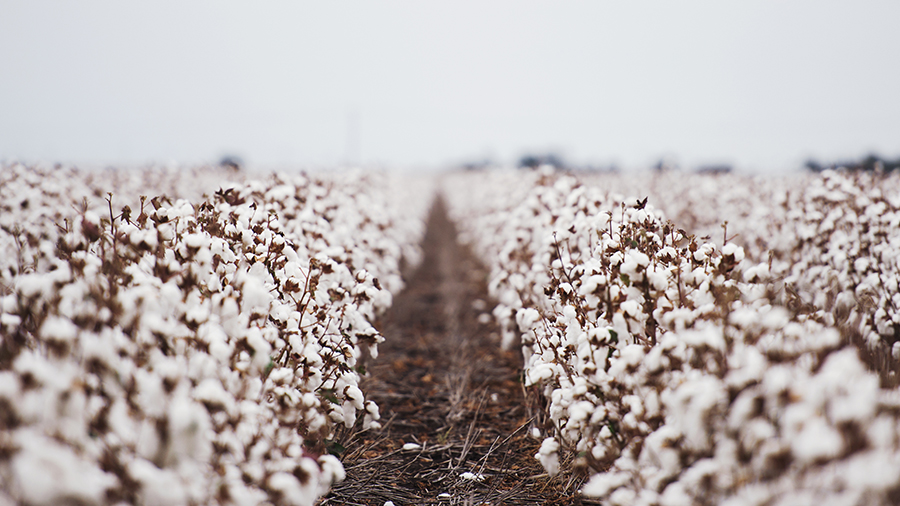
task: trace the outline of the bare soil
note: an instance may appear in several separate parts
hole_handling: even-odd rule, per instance
[[[572,474],[549,478],[535,458],[541,441],[530,436],[532,427],[541,425],[542,401],[537,392],[524,389],[522,381],[522,359],[519,351],[502,351],[494,324],[479,316],[493,307],[487,296],[487,273],[467,248],[459,244],[453,223],[449,219],[442,201],[438,198],[430,214],[423,244],[424,262],[407,277],[407,288],[396,297],[392,308],[379,325],[386,341],[380,346],[378,360],[371,361],[362,389],[381,407],[383,429],[338,434],[347,476],[320,504],[383,506],[388,500],[397,505],[561,505],[589,503],[577,495],[583,478]],[[403,450],[405,443],[419,444],[420,448]]]

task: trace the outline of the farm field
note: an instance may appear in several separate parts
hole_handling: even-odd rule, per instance
[[[10,164],[0,170],[0,504],[612,504],[898,504],[900,498],[900,177],[836,171],[765,179],[729,174],[711,176],[676,172],[570,175],[550,170],[458,172],[424,176],[366,173],[252,175],[209,168],[94,172]]]

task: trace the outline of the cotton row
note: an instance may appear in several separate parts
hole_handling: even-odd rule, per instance
[[[897,392],[880,388],[877,376],[867,370],[838,328],[799,305],[785,303],[785,284],[768,267],[745,259],[743,247],[701,240],[666,219],[645,199],[623,198],[597,187],[546,171],[534,173],[499,173],[456,175],[444,186],[459,223],[491,269],[491,292],[500,303],[494,313],[507,332],[507,342],[523,343],[526,383],[538,386],[547,398],[547,436],[537,456],[551,474],[573,461],[596,472],[583,491],[614,504],[768,504],[779,501],[784,504],[892,504],[900,481]]]
[[[46,170],[12,165],[5,168],[0,192],[4,208],[19,217],[3,222],[2,348],[0,352],[0,397],[2,433],[0,441],[0,502],[39,504],[79,503],[208,504],[311,504],[344,474],[340,461],[327,453],[329,439],[338,425],[376,426],[380,413],[358,387],[366,356],[375,356],[382,337],[372,325],[402,285],[399,269],[403,252],[414,252],[419,217],[400,214],[406,210],[390,204],[387,183],[375,176],[354,175],[336,178],[281,175],[258,181],[224,183],[214,178],[185,177],[185,182],[207,184],[209,196],[195,201],[114,194],[103,201],[102,183],[76,170]]]

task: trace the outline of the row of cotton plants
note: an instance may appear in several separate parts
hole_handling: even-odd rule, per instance
[[[744,249],[732,242],[700,239],[669,220],[647,200],[613,194],[593,181],[589,186],[546,170],[530,173],[459,174],[446,179],[443,189],[464,234],[491,269],[490,290],[499,303],[494,313],[504,330],[506,343],[520,342],[524,351],[526,384],[538,387],[547,399],[546,437],[537,456],[552,475],[569,461],[594,473],[583,493],[601,497],[610,504],[895,504],[900,490],[900,398],[897,391],[884,389],[833,324],[798,305],[784,303],[789,286],[767,264],[745,259]]]
[[[712,175],[691,173],[675,170],[665,170],[636,174],[613,174],[583,175],[584,184],[599,185],[625,195],[639,195],[646,197],[681,227],[700,237],[708,237],[721,245],[726,239],[741,246],[749,259],[760,262],[768,261],[768,251],[773,248],[773,228],[786,220],[786,197],[803,189],[815,177],[807,174],[794,174],[777,177],[728,173]]]
[[[751,177],[735,174],[708,176],[671,171],[637,177],[594,178],[597,183],[635,192],[643,188],[653,201],[681,226],[699,235],[704,235],[741,244],[749,259],[768,264],[773,277],[783,283],[782,301],[828,325],[838,326],[844,339],[858,343],[868,356],[867,361],[880,372],[885,384],[900,384],[900,288],[900,233],[900,177],[858,172],[825,171],[821,174],[801,174],[784,177]]]
[[[93,173],[67,168],[44,169],[13,164],[0,171],[0,502],[4,504],[311,504],[344,475],[341,463],[327,452],[337,426],[376,426],[380,411],[358,388],[366,357],[375,357],[382,337],[373,325],[402,285],[399,269],[403,255],[415,257],[422,216],[409,215],[410,206],[394,204],[386,177],[351,173],[334,176],[276,175],[259,180],[225,181],[241,175],[205,169],[186,170],[180,176],[187,199],[155,195],[155,190],[181,187],[170,171],[160,180],[147,180],[147,174],[122,172]]]
[[[900,177],[826,171],[822,176],[813,178],[803,187],[785,195],[782,207],[787,215],[772,246],[774,260],[782,265],[782,269],[773,269],[783,280],[786,290],[786,302],[830,325],[838,326],[847,339],[859,343],[871,356],[872,365],[878,369],[887,383],[897,385],[900,379],[900,294]]]

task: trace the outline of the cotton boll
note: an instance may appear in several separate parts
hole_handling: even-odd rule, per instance
[[[773,307],[767,312],[765,314],[762,319],[762,325],[770,329],[775,330],[783,329],[790,321],[788,313],[784,308],[778,307]]]
[[[175,237],[175,228],[170,224],[162,224],[157,226],[157,232],[159,237],[164,241],[172,241]]]
[[[312,459],[305,458],[301,460],[297,467],[303,471],[295,471],[294,473],[280,472],[272,474],[268,479],[268,486],[272,489],[278,491],[285,503],[295,506],[312,506],[318,491],[318,477],[319,471]],[[297,478],[298,475],[304,477],[305,483]]]
[[[160,235],[165,240],[171,240],[167,233],[162,233],[152,230],[135,230],[129,234],[129,240],[134,247],[145,248],[148,250],[153,250],[158,247]]]
[[[211,426],[208,411],[182,394],[174,399],[168,411],[170,438],[171,438],[167,460],[172,464],[186,458],[203,462],[208,458],[212,451],[210,430]]]
[[[706,326],[698,330],[687,330],[679,332],[679,337],[688,345],[694,347],[708,347],[715,350],[725,351],[725,341],[721,328],[714,326]]]
[[[422,445],[415,443],[407,443],[402,446],[401,450],[409,452],[414,451],[418,451],[422,449]]]
[[[242,301],[242,311],[249,314],[256,312],[263,313],[268,313],[269,308],[272,297],[259,277],[249,275],[244,278],[241,289]],[[258,263],[254,265],[262,265]]]
[[[465,472],[460,474],[460,478],[464,480],[469,481],[479,482],[484,481],[485,477],[483,474],[469,472]]]
[[[294,370],[289,367],[273,367],[268,375],[267,380],[275,385],[289,385],[294,376]],[[314,399],[316,397],[311,393],[304,394],[304,398]],[[308,403],[307,405],[311,406],[316,403]]]
[[[128,463],[128,473],[140,486],[140,493],[141,503],[149,506],[182,505],[188,505],[188,497],[183,484],[176,473],[169,469],[161,469],[144,459],[137,459]]]
[[[19,449],[12,458],[10,468],[13,475],[12,479],[20,488],[19,492],[23,501],[30,504],[51,506],[72,501],[98,504],[102,502],[106,495],[106,491],[116,485],[118,481],[114,475],[104,472],[93,463],[80,457],[70,448],[33,430],[26,429],[16,431],[13,436],[16,445]]]
[[[247,332],[246,340],[253,351],[252,358],[252,366],[258,371],[263,371],[268,365],[271,360],[270,356],[272,349],[270,344],[263,338],[261,330],[256,327],[251,327]]]
[[[758,264],[758,265],[750,267],[744,270],[743,274],[743,278],[745,281],[750,283],[766,281],[769,277],[769,268],[767,264]]]
[[[348,401],[344,401],[341,405],[341,418],[346,428],[351,428],[356,420],[356,411],[357,409],[353,402]]]
[[[628,252],[628,256],[641,267],[647,267],[650,262],[649,256],[642,252],[637,250],[631,250]]]
[[[695,261],[699,262],[703,262],[707,260],[712,252],[715,250],[715,246],[710,243],[704,243],[693,253],[692,257]]]
[[[353,385],[348,385],[344,390],[345,396],[352,404],[355,408],[360,409],[364,409],[364,397],[362,392],[357,386]]]
[[[651,287],[655,290],[661,292],[665,290],[669,285],[669,272],[663,269],[656,268],[647,270],[647,276]]]
[[[582,494],[589,497],[606,497],[613,491],[625,485],[632,478],[626,473],[618,473],[610,472],[606,473],[594,474],[582,489]]]
[[[380,428],[380,424],[376,421],[380,419],[379,407],[375,403],[371,401],[367,401],[365,405],[365,409],[366,413],[364,419],[364,428],[369,429]]]
[[[729,363],[729,371],[726,377],[726,383],[732,387],[743,387],[750,384],[758,382],[764,377],[768,363],[762,353],[756,347],[748,347],[739,353],[731,354],[728,359]]]
[[[279,322],[286,322],[288,319],[292,311],[291,307],[286,304],[283,304],[273,300],[273,302],[270,313],[270,317]]]
[[[198,325],[206,322],[210,315],[210,311],[208,306],[208,302],[197,304],[189,307],[185,314],[185,318],[187,321]]]
[[[685,443],[687,447],[698,450],[702,450],[708,447],[712,442],[712,435],[708,428],[707,421],[708,417],[715,416],[716,411],[722,407],[728,398],[727,394],[721,381],[717,377],[695,374],[673,390],[664,392],[663,401],[672,418],[669,423],[682,432],[685,436]]]
[[[41,335],[46,339],[63,343],[70,343],[77,337],[78,331],[78,327],[68,319],[52,316],[45,321],[41,328]]]
[[[639,345],[628,345],[620,349],[620,354],[617,361],[627,367],[633,367],[638,365],[643,359],[645,355],[645,351],[643,347]]]
[[[553,438],[546,438],[542,443],[538,453],[535,456],[541,463],[544,468],[550,476],[555,476],[559,471],[559,458],[557,452],[559,448],[559,443]]]
[[[51,391],[61,392],[69,389],[73,382],[80,372],[79,368],[74,364],[70,362],[53,363],[36,353],[29,350],[21,352],[13,364],[13,369],[20,377],[30,377],[40,385]]]
[[[601,287],[606,285],[606,276],[597,274],[590,276],[583,280],[579,293],[583,295],[593,294]]]
[[[327,491],[332,484],[342,482],[346,477],[345,471],[341,462],[335,456],[326,454],[319,457],[318,462],[321,470],[320,475],[320,479],[321,485],[320,490]]]
[[[172,207],[168,209],[168,216],[171,218],[185,218],[193,216],[195,213],[194,209],[190,202],[184,199],[178,199]]]
[[[18,305],[18,299],[15,294],[10,294],[5,296],[0,296],[0,312],[5,313],[11,313],[15,311]]]
[[[574,403],[568,407],[569,423],[576,423],[586,420],[594,410],[594,405],[588,401],[580,401]]]
[[[751,330],[758,326],[760,316],[760,311],[752,308],[737,308],[728,315],[729,322],[736,326],[744,329]]]
[[[644,414],[644,408],[643,404],[638,396],[634,395],[627,395],[622,398],[622,403],[629,408],[631,414],[639,417]]]
[[[191,234],[186,234],[182,239],[183,243],[190,248],[197,250],[209,247],[210,243],[210,238],[208,235],[199,233],[193,233]]]
[[[620,307],[626,315],[634,318],[638,315],[640,311],[640,307],[637,301],[632,299],[630,299],[621,303]]]
[[[630,278],[633,282],[639,279],[641,275],[640,272],[643,272],[649,264],[649,257],[645,254],[636,250],[630,250],[624,255],[624,260],[620,267],[620,272]]]
[[[596,445],[591,448],[591,456],[596,460],[600,461],[604,460],[607,456],[609,452],[607,446]]]
[[[235,407],[235,400],[233,396],[226,392],[219,380],[212,378],[208,378],[199,383],[193,390],[192,397],[210,407],[215,408],[220,408],[230,413],[234,411]]]
[[[800,461],[811,462],[821,459],[835,457],[843,450],[844,444],[843,438],[838,431],[821,418],[815,416],[811,416],[799,425],[799,430],[790,439],[792,452]],[[790,410],[786,414],[786,418],[790,417]]]
[[[848,349],[830,355],[816,377],[816,383],[827,389],[827,396],[830,400],[828,407],[829,418],[835,423],[854,421],[864,422],[872,418],[878,405],[879,389],[877,376],[866,371],[864,366],[859,360],[855,350]]]
[[[527,386],[538,384],[551,378],[555,375],[555,369],[553,363],[544,363],[528,370],[527,375],[528,381],[526,385]]]
[[[873,495],[892,489],[900,479],[900,461],[894,451],[881,449],[876,449],[872,451],[860,453],[847,458],[836,481],[858,496],[868,492]]]
[[[680,439],[680,433],[668,425],[664,425],[646,437],[645,442],[649,451],[641,454],[639,463],[642,467],[656,470],[654,481],[663,480],[668,477],[676,475],[680,470],[681,465],[679,453],[676,446],[672,443]]]
[[[229,338],[223,330],[221,326],[213,323],[208,323],[201,326],[197,333],[201,340],[207,344],[210,355],[221,363],[227,363],[231,358],[233,351],[233,345],[229,342]]]
[[[46,275],[40,274],[28,274],[18,277],[16,280],[16,291],[26,298],[36,297],[42,293],[49,292],[53,282],[51,278]]]
[[[721,251],[723,256],[727,257],[732,256],[737,264],[742,261],[745,256],[743,248],[740,247],[733,243],[728,244],[724,245]]]
[[[528,332],[532,330],[536,322],[540,321],[540,315],[534,308],[522,308],[517,311],[516,316],[516,320],[521,332]]]

